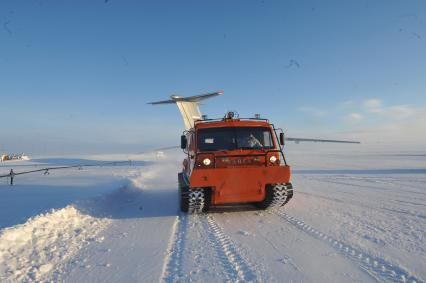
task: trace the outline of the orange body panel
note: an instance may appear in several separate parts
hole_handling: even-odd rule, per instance
[[[284,183],[288,183],[290,179],[290,166],[260,166],[256,167],[245,167],[223,168],[201,169],[194,169],[190,177],[190,188],[201,187],[212,187],[212,205],[231,203],[254,202],[262,201],[265,197],[265,188],[267,184]]]

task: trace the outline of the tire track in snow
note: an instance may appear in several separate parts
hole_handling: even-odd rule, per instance
[[[330,183],[334,184],[354,187],[361,188],[369,190],[375,190],[386,191],[389,189],[381,187],[374,186],[370,185],[378,183],[367,179],[357,179],[353,181],[358,181],[360,183],[348,183],[348,179],[353,180],[353,177],[347,178],[349,177],[343,177],[337,178],[330,180],[330,178],[326,178],[321,176],[322,177],[311,177],[307,179],[324,183]],[[426,194],[421,191],[425,188],[413,187],[411,186],[404,181],[399,183],[394,181],[390,182],[381,182],[381,184],[391,185],[395,187],[408,186],[408,187],[417,190],[412,190],[404,189],[403,193],[410,193],[418,195],[425,196]],[[368,184],[362,184],[366,182]]]
[[[411,211],[407,209],[400,209],[384,207],[375,207],[367,205],[364,203],[359,201],[353,200],[352,199],[350,205],[357,205],[357,206],[366,208],[370,210],[383,211],[387,213],[391,212],[389,213],[400,215],[410,216],[419,218],[426,219],[426,214],[418,214],[415,212]],[[331,197],[323,196],[318,194],[303,192],[298,192],[298,194],[302,194],[310,197],[319,198],[323,199],[340,203],[345,203],[344,200],[339,199]],[[391,200],[391,201],[396,202],[395,200]],[[422,205],[424,204],[419,204]]]
[[[216,252],[219,260],[226,272],[227,272],[225,281],[238,282],[257,282],[261,281],[257,277],[256,273],[252,269],[251,264],[246,261],[240,254],[239,250],[230,238],[225,234],[223,230],[210,215],[200,215],[205,228],[208,232],[208,239]]]
[[[394,265],[386,261],[385,259],[372,256],[354,247],[336,239],[321,232],[300,220],[281,211],[271,211],[270,213],[275,215],[285,220],[310,236],[326,243],[337,251],[356,263],[366,272],[379,281],[392,282],[401,282],[420,283],[425,281],[412,275],[401,266]]]
[[[182,266],[183,254],[185,247],[186,236],[188,228],[188,215],[180,215],[176,217],[173,227],[171,238],[169,241],[169,245],[166,258],[164,262],[163,269],[161,277],[160,282],[179,282],[184,276]]]

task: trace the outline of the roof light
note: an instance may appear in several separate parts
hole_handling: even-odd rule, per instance
[[[260,119],[260,114],[255,114],[254,117],[255,115],[255,119]]]

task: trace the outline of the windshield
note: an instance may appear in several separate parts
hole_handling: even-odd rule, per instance
[[[272,140],[271,130],[267,127],[223,127],[219,128],[198,129],[198,150],[203,151],[231,150],[238,149],[270,149],[274,147]]]

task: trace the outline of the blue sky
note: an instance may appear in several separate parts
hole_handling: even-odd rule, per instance
[[[420,150],[426,142],[426,51],[426,1],[138,1],[0,1],[0,76],[1,118],[0,150],[29,152],[35,154],[93,152],[137,152],[149,148],[176,144],[183,127],[178,111],[173,106],[153,107],[145,103],[166,98],[172,94],[191,95],[222,89],[226,95],[206,102],[201,109],[211,117],[222,116],[226,110],[237,110],[242,117],[260,113],[285,129],[289,136],[356,139],[368,144],[398,145]]]

